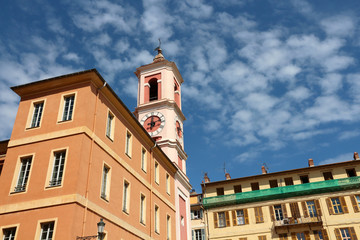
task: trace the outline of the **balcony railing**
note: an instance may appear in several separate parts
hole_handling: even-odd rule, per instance
[[[317,217],[305,217],[295,218],[293,217],[285,218],[282,220],[278,221],[274,221],[273,227],[276,233],[284,232],[289,232],[289,230],[300,227],[309,226],[311,227],[322,226],[322,220],[320,216],[315,216]]]
[[[351,177],[349,178],[337,179],[317,182],[273,188],[266,189],[262,190],[258,190],[227,195],[204,198],[203,201],[203,206],[206,208],[210,208],[227,205],[238,204],[261,201],[279,199],[284,198],[288,198],[298,196],[309,195],[322,193],[339,191],[351,189],[360,189],[360,177]]]

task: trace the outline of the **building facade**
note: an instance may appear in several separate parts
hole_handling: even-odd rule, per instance
[[[192,239],[195,240],[203,240],[207,239],[206,237],[207,227],[205,218],[204,209],[202,203],[202,193],[196,193],[195,191],[190,194],[190,200],[191,206],[190,204],[191,210],[191,227]]]
[[[189,234],[188,216],[186,206],[179,209],[179,188],[189,192],[190,185],[185,174],[156,142],[128,109],[96,70],[93,69],[18,86],[11,89],[21,97],[10,141],[0,141],[0,239],[10,240],[17,239],[75,239],[79,236],[92,236],[97,235],[96,223],[102,218],[105,223],[105,239],[179,239],[180,234],[185,240]],[[182,224],[183,229],[178,228],[178,216],[184,217]]]
[[[356,152],[353,161],[314,166],[313,160],[309,158],[309,167],[273,173],[267,173],[266,168],[262,168],[263,174],[260,175],[231,179],[229,174],[224,181],[211,182],[206,176],[202,186],[204,196],[203,203],[205,210],[205,220],[208,226],[207,239],[232,240],[257,240],[276,239],[283,240],[287,239],[298,240],[356,240],[360,233],[360,160]]]

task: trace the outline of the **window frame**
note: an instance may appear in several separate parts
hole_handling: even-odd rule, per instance
[[[62,95],[61,100],[58,118],[58,123],[68,122],[72,121],[74,117],[75,107],[76,97],[76,93],[68,93]],[[72,97],[72,101],[70,101],[70,108],[67,108],[67,99],[71,99]],[[72,114],[69,114],[70,113]]]
[[[155,204],[154,207],[154,229],[155,233],[160,234],[160,221],[159,223],[160,211],[159,206]]]
[[[154,166],[154,180],[157,185],[158,185],[160,184],[159,179],[160,181],[160,177],[159,174],[160,176],[159,163],[157,161],[155,161]]]
[[[19,224],[15,225],[3,226],[0,228],[1,232],[1,240],[15,240],[17,237],[16,233],[19,226]],[[5,235],[7,234],[6,231],[11,231],[14,230],[14,232],[10,232],[10,237],[9,235]]]
[[[39,100],[33,101],[30,108],[29,113],[27,124],[27,128],[25,129],[31,129],[40,128],[42,124],[43,117],[45,109],[45,99],[41,99]],[[35,117],[35,116],[37,109],[36,105],[37,106],[39,106],[42,105],[40,115],[38,112],[37,115],[39,116]]]
[[[115,122],[115,116],[109,109],[108,111],[106,123],[106,131],[105,133],[106,137],[112,141],[114,141]]]
[[[170,197],[171,193],[171,185],[170,176],[167,172],[166,175],[166,192]]]
[[[124,213],[129,214],[130,210],[130,183],[126,180],[124,180],[123,185],[123,195],[122,210]]]
[[[171,238],[171,216],[167,214],[166,217],[166,226],[167,232],[166,230],[167,234],[167,240],[170,240]]]
[[[53,156],[52,159],[52,168],[50,177],[48,183],[48,187],[57,187],[62,186],[64,177],[65,175],[65,171],[67,155],[67,149],[64,149],[60,150],[52,151]],[[60,156],[59,162],[60,161],[62,161],[62,163],[58,169],[56,174],[57,176],[55,180],[54,181],[54,176],[57,158],[57,154],[61,154],[64,153],[65,155],[64,157]],[[60,170],[62,164],[62,172],[60,177],[60,172]]]
[[[101,166],[103,166],[102,170],[101,179],[100,198],[106,201],[109,201],[110,197],[110,192],[111,174],[111,167],[107,164],[105,163]]]
[[[31,174],[32,167],[31,167],[33,164],[34,155],[27,155],[19,157],[20,162],[18,162],[19,166],[19,168],[15,171],[18,172],[17,178],[14,188],[13,193],[17,193],[26,192],[28,188],[27,187],[29,183]],[[22,176],[23,169],[24,165],[24,161],[25,161],[27,160],[24,171],[24,175]],[[28,164],[29,160],[31,162]],[[22,179],[22,180],[19,179],[23,178]],[[20,183],[21,180],[21,185]]]
[[[145,195],[141,193],[140,196],[140,217],[139,219],[141,224],[146,225],[146,197]]]
[[[125,153],[131,160],[132,152],[132,140],[133,136],[129,130],[126,130],[125,141]]]
[[[142,171],[146,173],[147,171],[147,152],[145,148],[143,146],[141,149],[141,167]]]

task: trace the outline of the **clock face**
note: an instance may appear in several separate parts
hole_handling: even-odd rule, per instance
[[[150,136],[154,136],[161,132],[161,131],[165,125],[165,117],[159,112],[152,112],[145,115],[140,122],[150,135]]]
[[[179,138],[182,138],[183,134],[180,122],[178,121],[176,121],[176,132]]]

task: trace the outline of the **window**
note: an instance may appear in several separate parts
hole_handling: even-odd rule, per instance
[[[157,79],[154,78],[152,79],[148,82],[150,87],[150,94],[149,99],[150,101],[157,100],[158,100],[158,86]]]
[[[288,239],[287,234],[279,234],[279,240],[287,240]]]
[[[293,181],[292,177],[287,177],[289,178],[284,178],[285,184],[287,186],[294,185],[293,182]]]
[[[18,179],[17,184],[14,190],[16,192],[22,192],[26,190],[26,187],[30,173],[31,165],[32,161],[32,157],[26,157],[21,159],[21,165]]]
[[[155,206],[155,210],[154,215],[155,220],[154,222],[155,232],[159,234],[159,223],[160,225],[159,220],[159,208],[156,204]]]
[[[305,218],[310,217],[314,217],[321,216],[322,214],[320,206],[319,200],[315,199],[317,200],[310,200],[302,202],[301,203],[304,215]]]
[[[202,209],[197,209],[199,210],[191,210],[191,217],[192,221],[194,219],[201,219],[203,217],[203,213]]]
[[[232,212],[233,224],[234,226],[239,225],[249,224],[249,221],[247,209],[241,209],[233,211]]]
[[[251,185],[252,191],[257,190],[259,190],[259,183],[257,182],[253,182],[255,183],[251,183]]]
[[[269,180],[270,188],[274,188],[278,187],[278,183],[276,179],[272,180]]]
[[[64,170],[64,165],[65,161],[66,151],[60,151],[62,152],[58,152],[54,153],[54,162],[52,174],[51,177],[52,175],[49,185],[52,186],[57,186],[61,185],[62,181],[63,174]]]
[[[219,227],[226,227],[226,225],[225,212],[220,212],[218,213],[219,221]]]
[[[316,240],[329,240],[329,238],[326,230],[324,229],[320,229],[322,230],[317,230],[313,231],[315,239]]]
[[[357,240],[357,238],[354,227],[348,227],[346,228],[342,228],[333,230],[335,231],[336,240]]]
[[[214,223],[214,227],[217,228],[227,227],[230,226],[230,221],[229,212],[227,211],[225,212],[215,212],[213,213]]]
[[[42,115],[44,104],[44,102],[39,102],[41,103],[35,103],[33,108],[34,108],[31,124],[31,128],[39,127],[40,125]]]
[[[242,188],[241,185],[235,185],[234,188],[234,193],[241,193],[242,192]]]
[[[42,223],[41,225],[41,229],[40,240],[52,240],[53,238],[54,226],[54,222],[49,222],[47,223]]]
[[[169,215],[167,215],[166,223],[167,233],[167,240],[169,240],[171,237],[171,219]]]
[[[332,180],[333,178],[332,172],[323,172],[324,180]]]
[[[356,172],[354,168],[350,168],[352,169],[346,169],[346,174],[347,172],[348,177],[353,177],[357,176]]]
[[[281,205],[274,205],[274,210],[275,220],[278,221],[282,220],[284,219],[283,210]]]
[[[141,194],[140,201],[140,223],[145,224],[145,216],[146,210],[145,206],[146,208],[145,196]]]
[[[360,195],[354,195],[352,196],[351,197],[352,204],[353,206],[354,212],[360,212]]]
[[[141,158],[141,168],[145,173],[146,171],[146,151],[143,147],[142,149]]]
[[[263,236],[258,236],[258,240],[266,240],[266,235],[261,235]]]
[[[114,115],[112,113],[108,112],[107,124],[106,131],[106,136],[112,140],[113,140],[113,134],[114,130],[113,132],[114,124]]]
[[[348,210],[344,197],[335,197],[331,198],[327,198],[326,201],[329,211],[330,215],[337,214],[349,213],[348,212]]]
[[[317,215],[316,209],[314,201],[306,201],[307,208],[309,216],[312,217],[316,217]]]
[[[224,188],[216,188],[217,196],[224,195]]]
[[[192,239],[195,240],[205,240],[205,229],[194,229],[196,230],[192,230]]]
[[[125,213],[129,213],[129,197],[130,197],[129,193],[129,189],[130,187],[128,182],[124,181],[123,196],[123,210]]]
[[[16,227],[12,227],[12,228],[3,229],[3,240],[14,240],[15,238],[16,231]]]
[[[101,198],[102,198],[106,200],[108,199],[108,177],[110,169],[110,168],[104,165],[103,170],[102,180],[101,191]]]
[[[305,233],[303,232],[298,232],[300,233],[296,233],[296,239],[299,240],[306,240],[305,237]]]
[[[256,207],[254,208],[255,212],[256,223],[263,223],[264,221],[262,209],[262,207]]]
[[[64,99],[64,107],[63,112],[62,121],[68,121],[72,119],[73,109],[74,105],[75,95],[71,95],[73,96],[66,96]]]
[[[0,175],[1,177],[2,168],[3,170],[4,161],[5,160],[0,160]]]
[[[171,195],[170,194],[170,178],[169,174],[166,174],[166,190],[167,194]]]
[[[128,131],[127,130],[126,137],[126,143],[125,150],[126,156],[127,154],[130,158],[131,156],[132,140],[132,136],[130,132]]]
[[[300,176],[300,179],[302,184],[309,183],[310,182],[309,179],[308,175],[304,175]]]
[[[154,168],[155,174],[154,172],[155,176],[154,175],[155,178],[155,183],[159,184],[159,165],[156,161],[155,163],[155,170]]]

